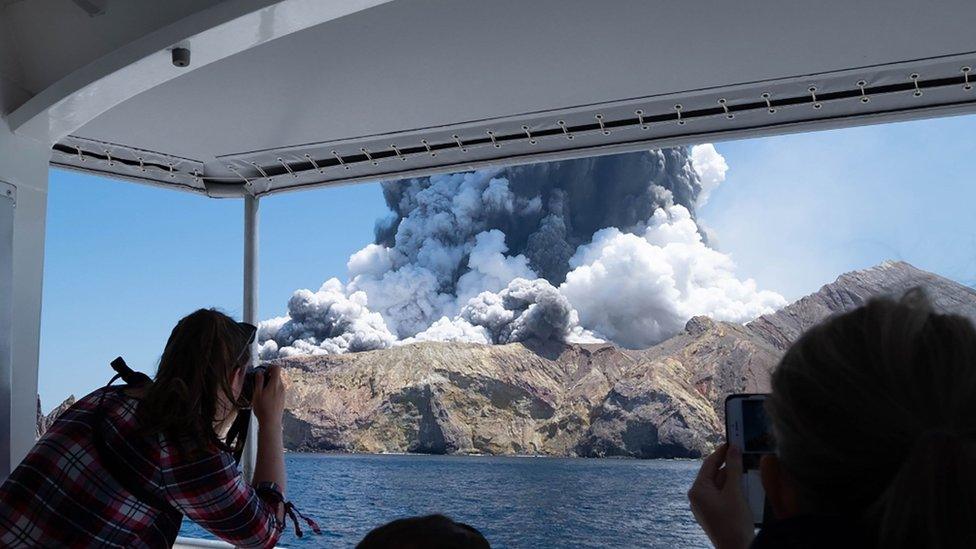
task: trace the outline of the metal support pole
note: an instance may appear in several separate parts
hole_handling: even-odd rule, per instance
[[[0,409],[0,479],[6,478],[11,468],[16,467],[34,444],[36,436],[38,364],[48,178],[48,164],[51,153],[50,145],[15,135],[8,128],[6,119],[0,117],[0,179],[6,184],[0,184],[4,204],[0,210],[0,296]]]
[[[259,249],[258,238],[259,198],[246,193],[244,197],[244,254],[243,277],[243,320],[254,325],[258,325],[258,253]],[[257,435],[258,425],[256,419],[252,414],[241,462],[245,479],[250,480],[253,474],[257,450]],[[257,338],[256,337],[251,350],[251,368],[259,363]]]

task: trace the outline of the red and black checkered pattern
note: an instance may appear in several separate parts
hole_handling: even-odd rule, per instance
[[[98,390],[82,399],[62,414],[0,488],[0,547],[171,547],[185,515],[219,538],[239,547],[273,547],[283,530],[284,522],[276,519],[273,502],[263,498],[243,479],[231,454],[218,450],[191,459],[163,435],[152,437],[137,436],[135,410],[138,401],[113,388]],[[169,503],[174,509],[161,510],[141,501],[125,489],[104,467],[92,441],[92,424],[99,397],[103,392],[106,420],[101,426],[108,451],[115,452],[118,461],[132,468],[127,478],[138,479],[148,492]]]

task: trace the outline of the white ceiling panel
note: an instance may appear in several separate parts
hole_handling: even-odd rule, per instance
[[[155,182],[232,194],[244,189],[257,193],[470,168],[487,164],[524,162],[710,140],[971,112],[976,98],[963,69],[976,63],[976,39],[969,28],[976,17],[976,3],[960,0],[919,3],[902,0],[739,2],[692,0],[681,2],[549,0],[397,0],[266,43],[184,75],[127,100],[87,124],[54,148],[54,163]],[[166,169],[144,167],[150,154]]]

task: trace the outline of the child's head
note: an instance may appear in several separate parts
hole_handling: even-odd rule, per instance
[[[456,522],[443,515],[430,515],[426,516],[399,519],[374,529],[357,545],[357,549],[487,549],[491,546],[480,532],[474,528],[465,524]]]

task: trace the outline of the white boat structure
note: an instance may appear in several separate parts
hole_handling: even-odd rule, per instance
[[[976,112],[976,33],[976,3],[966,0],[759,1],[503,0],[0,0],[0,475],[6,475],[34,443],[48,169],[53,166],[244,203],[244,320],[256,322],[258,204],[263,196],[302,189],[653,148]]]

